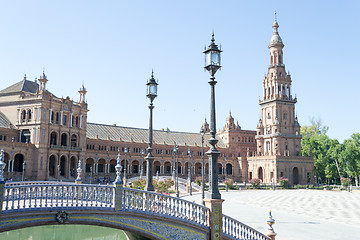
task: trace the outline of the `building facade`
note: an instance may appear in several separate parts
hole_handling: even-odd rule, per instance
[[[54,180],[73,181],[76,177],[76,170],[79,160],[82,165],[84,182],[97,182],[105,180],[114,180],[117,154],[121,153],[123,169],[129,177],[145,175],[146,171],[145,151],[148,146],[148,130],[146,129],[91,123],[87,121],[88,105],[86,101],[86,90],[84,86],[79,89],[80,102],[75,102],[68,97],[64,98],[57,97],[45,88],[48,80],[44,72],[38,80],[32,81],[25,78],[0,92],[0,149],[4,149],[5,169],[5,178],[19,180],[23,178],[29,180]],[[231,178],[238,182],[245,182],[255,177],[262,179],[264,183],[277,182],[280,177],[288,177],[292,184],[304,184],[312,179],[313,169],[313,159],[301,156],[301,143],[300,126],[295,115],[295,104],[298,100],[292,97],[291,88],[291,77],[286,71],[283,62],[283,43],[278,32],[278,24],[276,20],[273,26],[274,32],[270,42],[270,64],[267,75],[263,81],[264,96],[260,102],[261,116],[256,131],[241,129],[230,113],[223,128],[217,132],[217,147],[221,154],[219,158],[219,179]],[[206,119],[202,126],[206,134],[155,130],[153,136],[154,174],[171,175],[176,171],[174,162],[178,161],[178,172],[180,177],[187,178],[189,168],[193,179],[201,175],[202,159],[205,158],[205,172],[207,177],[208,171],[207,156],[203,156],[209,147],[209,126]],[[178,148],[175,155],[174,149],[175,144]]]

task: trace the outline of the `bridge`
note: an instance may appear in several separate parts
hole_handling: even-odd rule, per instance
[[[97,185],[55,182],[11,182],[5,184],[0,182],[0,203],[2,207],[0,217],[0,232],[33,226],[61,224],[80,224],[105,226],[124,230],[127,234],[138,239],[210,239],[210,233],[211,215],[207,207],[178,198],[157,193],[123,187],[121,184],[107,185]],[[222,215],[222,239],[257,239],[266,240],[270,238],[246,225],[230,217]]]

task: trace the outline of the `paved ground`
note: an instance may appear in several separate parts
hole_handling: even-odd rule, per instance
[[[277,234],[277,240],[302,240],[315,239],[319,240],[360,239],[360,191],[354,191],[350,193],[345,191],[302,190],[244,190],[240,191],[231,191],[227,192],[221,191],[222,199],[225,199],[223,206],[223,213],[232,217],[264,233],[267,229],[266,221],[268,217],[268,212],[270,209],[275,220],[274,230]],[[185,196],[184,198],[201,204],[201,194],[198,193],[192,196]]]

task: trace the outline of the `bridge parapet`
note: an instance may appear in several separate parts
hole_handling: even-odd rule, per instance
[[[24,211],[45,210],[49,209],[51,210],[60,208],[63,209],[110,209],[114,208],[113,203],[114,187],[112,186],[79,184],[30,184],[28,185],[6,185],[4,189],[3,203],[2,207],[3,213],[12,212]]]
[[[33,182],[25,182],[24,185],[11,183],[12,184],[0,184],[0,207],[3,199],[0,218],[0,232],[9,229],[19,228],[22,226],[34,226],[41,223],[34,223],[36,216],[48,215],[59,210],[69,210],[70,216],[72,223],[86,223],[87,220],[91,224],[99,223],[113,227],[123,227],[124,229],[137,231],[139,233],[150,234],[149,236],[154,239],[164,239],[155,237],[161,235],[161,230],[152,230],[158,235],[151,235],[149,232],[156,224],[156,229],[163,229],[162,224],[168,225],[167,234],[173,231],[184,231],[178,237],[173,239],[180,239],[190,233],[201,234],[195,239],[206,239],[210,231],[211,214],[209,208],[203,206],[186,200],[166,195],[114,185],[97,185],[54,182],[49,184],[45,183],[36,184]],[[270,238],[250,227],[230,217],[222,215],[223,229],[223,233],[224,239],[251,239],[268,240]],[[6,219],[6,216],[16,216],[17,220],[10,224]],[[143,224],[148,224],[147,232],[142,232]],[[117,209],[115,204],[118,199],[121,203],[121,208]],[[48,219],[40,224],[51,224],[51,218],[46,218]],[[101,217],[101,212],[107,213],[106,217]],[[178,230],[175,223],[181,224]],[[164,224],[158,219],[164,219]],[[115,222],[120,225],[110,225]],[[80,216],[80,211],[85,213]],[[141,217],[146,215],[148,219]],[[127,229],[126,227],[131,225],[132,227]],[[91,215],[96,212],[98,215]],[[77,216],[74,212],[79,212]],[[148,220],[157,218],[158,220]],[[137,221],[140,225],[136,226]]]
[[[237,220],[225,215],[222,215],[223,227],[223,235],[231,239],[251,239],[266,240],[270,240],[270,238],[258,231],[242,223]]]
[[[188,221],[196,223],[208,227],[209,209],[201,205],[182,199],[158,193],[150,192],[128,188],[124,188],[123,197],[123,209],[129,211],[142,211],[146,212],[166,215],[172,217],[179,218]]]

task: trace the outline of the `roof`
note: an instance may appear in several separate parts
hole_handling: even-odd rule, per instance
[[[37,92],[39,86],[38,83],[24,79],[25,80],[23,80],[8,87],[0,91],[0,94],[14,93],[24,91],[24,92],[35,93]]]
[[[87,123],[87,138],[94,139],[120,141],[129,142],[144,143],[148,143],[149,134],[149,130],[145,129],[126,127],[91,123]],[[201,146],[202,142],[202,138],[200,133],[193,133],[181,132],[167,131],[153,130],[153,143],[155,144],[174,145],[175,143],[180,146]],[[210,139],[210,135],[205,133],[204,140],[204,147],[208,144],[208,139]],[[219,140],[217,146],[221,148],[225,148],[225,145],[220,138],[216,138]]]
[[[9,128],[14,129],[14,126],[13,125],[7,117],[0,111],[0,127],[3,128]]]

